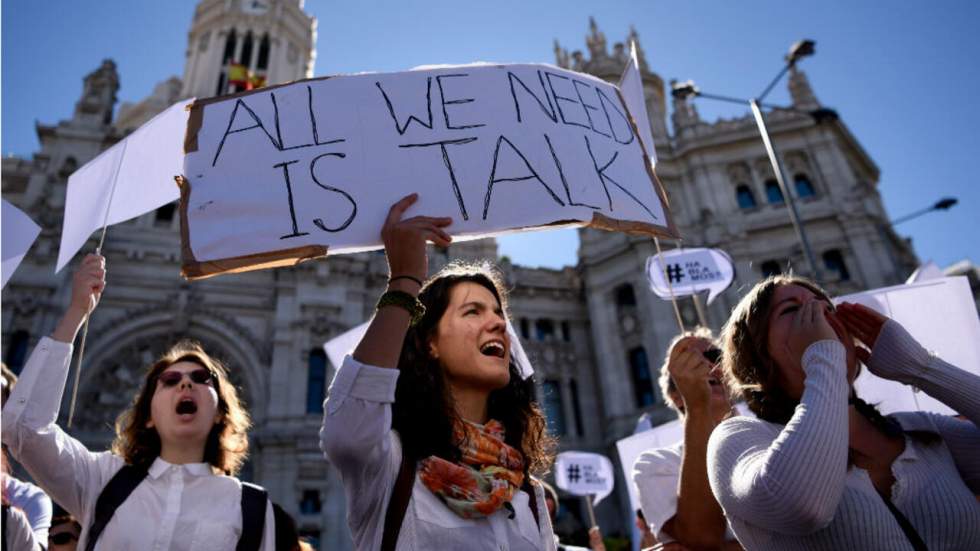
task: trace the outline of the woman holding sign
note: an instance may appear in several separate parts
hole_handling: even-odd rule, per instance
[[[51,336],[40,339],[5,406],[2,417],[2,439],[14,457],[23,464],[42,488],[78,520],[83,527],[78,549],[254,550],[272,551],[275,547],[273,508],[262,490],[233,478],[245,460],[248,448],[247,431],[251,422],[222,366],[195,344],[178,343],[147,369],[143,383],[130,408],[119,417],[112,452],[93,453],[56,424],[75,336],[84,319],[96,308],[105,286],[105,259],[89,254],[73,277],[71,305]]]
[[[451,239],[444,229],[452,220],[419,216],[401,219],[418,197],[412,194],[393,205],[382,232],[392,278],[364,337],[336,374],[326,401],[320,444],[331,463],[338,468],[346,490],[349,525],[356,549],[409,550],[449,549],[486,550],[553,550],[555,543],[541,487],[531,484],[531,475],[546,471],[551,461],[551,442],[545,431],[545,419],[533,400],[533,380],[523,380],[511,358],[502,288],[493,273],[484,268],[451,266],[422,284],[427,274],[426,240],[447,247]]]
[[[746,549],[973,549],[980,537],[980,453],[980,379],[929,354],[897,323],[865,307],[844,303],[835,310],[824,291],[803,278],[779,276],[761,281],[736,307],[724,330],[723,365],[732,388],[738,389],[758,418],[732,417],[718,426],[709,440],[708,469],[712,489],[738,538]],[[915,386],[962,414],[966,420],[925,412],[907,412],[884,416],[856,396],[852,387],[860,360],[877,376]]]

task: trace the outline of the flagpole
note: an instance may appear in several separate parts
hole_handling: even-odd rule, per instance
[[[89,312],[85,317],[76,365],[68,417],[67,426],[70,430],[72,426],[80,380],[82,360],[83,361],[91,312]],[[112,203],[118,181],[119,173],[125,156],[128,140],[123,139],[119,163],[117,164],[103,221],[102,229],[99,241],[95,253],[97,255],[101,255],[107,231],[109,217]]]
[[[657,256],[658,262],[663,273],[668,286],[669,293],[676,319],[681,333],[686,332],[684,325],[678,306],[676,297],[673,291],[672,284],[663,261],[663,254],[658,237],[654,236],[653,238],[658,255]]]

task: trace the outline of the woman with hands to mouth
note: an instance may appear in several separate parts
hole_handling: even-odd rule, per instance
[[[980,505],[974,497],[980,490],[980,377],[957,368],[928,353],[899,324],[864,307],[845,303],[835,310],[825,292],[807,279],[777,275],[757,284],[736,307],[722,332],[724,376],[759,418],[735,417],[722,422],[710,437],[708,455],[710,485],[741,544],[747,549],[974,549],[980,535]],[[919,411],[883,415],[856,395],[853,386],[861,361],[877,376],[915,386],[954,409],[967,420]]]
[[[451,219],[405,215],[418,198],[411,194],[393,205],[381,231],[391,275],[366,334],[335,375],[325,403],[320,447],[340,473],[346,492],[349,527],[356,549],[391,551],[442,549],[493,550],[554,550],[555,542],[541,486],[531,484],[531,475],[544,473],[550,465],[552,444],[545,431],[545,418],[534,402],[534,380],[522,378],[512,357],[503,288],[494,272],[483,266],[451,265],[427,280],[426,241],[446,248],[452,240],[445,230]]]
[[[78,549],[260,550],[274,550],[274,513],[264,491],[234,478],[247,457],[250,419],[222,365],[196,344],[184,340],[174,346],[149,367],[131,406],[118,417],[112,451],[93,453],[56,424],[69,367],[73,342],[82,323],[96,308],[106,284],[105,258],[88,254],[74,275],[70,306],[53,333],[39,342],[4,408],[2,419],[2,441],[48,494],[76,518],[83,528]]]

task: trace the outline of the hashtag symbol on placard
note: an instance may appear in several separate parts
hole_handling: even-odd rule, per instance
[[[577,483],[581,479],[580,468],[578,465],[570,465],[567,469],[567,473],[568,481],[572,483]]]
[[[678,283],[682,280],[684,276],[682,267],[678,264],[669,264],[666,269],[668,277],[670,283]]]

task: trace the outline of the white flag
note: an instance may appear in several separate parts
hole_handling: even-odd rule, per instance
[[[2,288],[6,284],[23,259],[40,232],[41,228],[23,212],[7,201],[2,200],[2,247]]]
[[[656,166],[656,152],[646,105],[639,65],[635,44],[631,42],[631,56],[621,77],[620,88],[625,103],[634,119],[639,131],[639,136],[652,164]]]
[[[144,214],[179,198],[179,190],[173,178],[183,173],[184,139],[188,116],[187,107],[194,99],[181,100],[156,116],[119,142],[74,172],[68,179],[63,230],[56,271],[60,271],[75,255],[93,232],[103,227],[108,209],[108,225],[116,224]]]
[[[603,455],[587,452],[569,451],[558,454],[555,463],[555,479],[558,487],[572,494],[582,496],[593,495],[596,505],[613,491],[615,474],[611,461]]]

